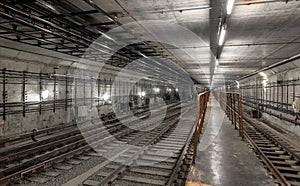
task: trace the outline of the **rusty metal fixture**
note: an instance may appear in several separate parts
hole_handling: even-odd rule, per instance
[[[192,160],[193,163],[195,163],[195,159],[197,154],[197,148],[200,141],[200,135],[202,131],[204,119],[205,119],[205,115],[207,106],[207,103],[209,98],[210,92],[206,92],[199,95],[198,96],[198,110],[197,122],[195,127],[194,136],[194,150]]]
[[[233,125],[234,123],[235,129],[239,129],[239,136],[243,138],[241,139],[244,139],[244,133],[243,118],[242,99],[242,95],[239,93],[220,93],[220,95],[218,98],[218,100],[220,103],[225,105],[225,109],[224,107],[225,112],[229,118],[232,122]],[[226,94],[226,101],[222,99],[221,98],[225,97]]]
[[[273,163],[267,156],[260,148],[258,144],[251,138],[250,134],[248,134],[244,128],[244,125],[243,120],[245,120],[247,124],[246,126],[248,131],[249,130],[248,123],[252,125],[254,125],[247,117],[243,117],[242,110],[242,98],[241,94],[237,93],[226,93],[222,92],[224,93],[219,93],[219,95],[223,95],[226,94],[227,98],[227,99],[226,103],[225,103],[225,99],[220,98],[225,96],[217,96],[218,101],[223,104],[225,104],[226,104],[226,108],[224,109],[225,113],[227,113],[231,120],[232,121],[235,119],[231,117],[233,112],[234,113],[238,114],[239,119],[239,123],[238,127],[242,140],[245,137],[260,156],[260,157],[264,163],[268,168],[269,171],[271,171],[277,181],[280,185],[287,185],[287,186],[291,185],[287,179],[285,177],[277,168]],[[284,145],[283,145],[279,142],[277,138],[276,139],[271,136],[270,136],[269,132],[263,131],[262,129],[258,129],[265,137],[265,135],[277,144],[280,144],[283,149],[285,149]],[[238,104],[238,108],[236,111],[233,106],[233,105],[228,103]],[[287,149],[286,150],[286,151],[292,154],[295,158],[299,156],[292,153]],[[232,102],[234,96],[236,96],[239,98],[234,101],[236,102]],[[259,128],[258,126],[255,127]]]

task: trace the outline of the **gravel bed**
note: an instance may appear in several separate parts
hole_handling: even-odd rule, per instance
[[[56,177],[52,177],[44,176],[40,174],[36,174],[37,177],[43,178],[47,178],[50,180],[46,183],[42,184],[21,180],[19,185],[38,186],[45,186],[43,185],[52,186],[59,186],[76,177],[77,176],[82,174],[97,165],[106,160],[104,157],[96,157],[92,156],[87,160],[80,160],[82,163],[78,165],[70,165],[66,163],[62,163],[62,165],[67,165],[72,167],[72,169],[64,171],[65,170],[60,170],[52,168],[47,169],[46,171],[52,171],[60,173],[60,175]],[[140,173],[132,172],[128,171],[121,175],[128,175],[136,177],[145,178],[164,181],[167,179],[163,176],[155,175],[151,175]],[[151,138],[151,136],[144,136],[144,132],[136,132],[138,133],[133,133],[125,137],[133,137],[127,139],[122,137],[118,140],[124,141],[128,141],[128,143],[136,141],[136,137],[143,136],[147,138],[142,139],[140,144],[148,142]],[[101,172],[107,172],[109,173],[113,171],[113,169],[107,168],[102,168],[87,179],[101,181],[104,177],[97,175]],[[121,176],[120,178],[114,181],[112,185],[128,185],[132,186],[139,185],[137,186],[150,185],[148,184],[144,184],[121,180]],[[101,148],[104,149],[111,149],[108,147],[112,147],[112,149],[116,149],[120,144],[116,143],[110,143],[112,144],[107,144]],[[155,168],[146,166],[135,166],[151,170],[164,171],[169,172],[168,170],[164,170],[159,168]],[[123,157],[117,158],[125,162],[129,158]],[[150,163],[154,162],[150,160],[140,160],[140,161]],[[169,165],[174,165],[166,162],[160,162],[160,164]],[[111,162],[112,165],[121,165],[115,162]],[[133,154],[133,152],[126,152],[126,154]],[[160,129],[158,128],[154,131],[159,131]],[[172,129],[168,134],[173,131]]]
[[[154,186],[156,185],[148,184],[137,183],[129,181],[127,181],[118,179],[114,181],[111,185],[112,186]]]
[[[47,170],[45,171],[50,171],[59,172],[60,174],[59,176],[55,177],[47,177],[50,180],[44,184],[42,184],[31,182],[26,181],[26,186],[46,186],[44,185],[51,186],[59,186],[68,181],[79,175],[80,175],[85,172],[92,168],[98,164],[105,161],[106,159],[102,157],[100,157],[90,156],[90,159],[86,160],[78,160],[82,162],[82,163],[78,165],[70,165],[66,163],[62,163],[61,165],[65,165],[70,166],[73,168],[69,170],[60,170],[52,168],[45,169]],[[42,175],[37,173],[38,177],[46,177],[44,176]]]
[[[122,174],[123,175],[137,177],[141,178],[145,178],[149,179],[158,180],[164,181],[168,179],[167,178],[163,176],[157,175],[153,175],[140,173],[127,171]]]
[[[148,166],[130,166],[129,170],[131,168],[138,168],[147,170],[156,171],[164,172],[169,173],[171,174],[172,170],[162,169],[164,168],[159,168]]]
[[[87,179],[92,180],[93,180],[101,182],[105,177],[98,175],[96,175],[100,172],[96,172],[98,173],[94,174]]]
[[[105,177],[101,176],[97,175],[101,172],[110,172],[114,170],[106,167],[103,167],[103,168],[99,170],[88,178],[90,180],[95,180],[100,181]],[[115,162],[110,162],[109,165],[113,165],[120,166],[120,164]]]
[[[101,176],[99,176],[95,177],[97,176],[93,177],[93,180],[91,176],[89,179],[90,180],[101,182],[105,177]],[[82,183],[77,186],[87,186]]]
[[[157,162],[149,160],[142,159],[144,160],[138,159],[139,164],[133,164],[133,166],[140,166],[145,164],[146,165],[158,164],[163,165],[169,165],[174,166],[174,164],[162,161],[161,162]]]

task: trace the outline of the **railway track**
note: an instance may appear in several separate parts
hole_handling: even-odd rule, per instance
[[[259,157],[264,164],[271,175],[274,179],[275,184],[283,186],[300,186],[300,147],[299,143],[295,142],[295,138],[293,139],[291,138],[281,129],[272,125],[264,123],[255,119],[249,118],[251,117],[243,112],[243,119],[244,127],[243,133],[247,140]],[[226,109],[226,113],[236,128],[239,128],[236,123],[239,116],[237,110],[239,107],[237,99],[232,102],[230,94],[234,95],[235,93],[228,93],[227,98],[229,96],[231,104],[226,103],[223,99],[219,99],[223,104]]]
[[[81,185],[161,185],[184,185],[184,175],[187,171],[187,167],[191,162],[193,146],[191,142],[193,132],[194,120],[189,117],[191,115],[186,115],[181,122],[178,123],[179,118],[176,118],[176,112],[174,116],[167,119],[160,125],[150,132],[140,132],[126,137],[127,143],[135,145],[133,148],[125,149],[121,153],[114,157],[114,161],[108,161],[95,173],[84,180],[79,180]],[[118,142],[110,144],[111,148],[116,148]]]
[[[32,173],[38,172],[52,166],[57,163],[62,162],[66,160],[92,150],[83,138],[80,132],[85,132],[92,136],[98,135],[98,140],[94,144],[98,143],[102,144],[111,140],[111,138],[105,138],[105,136],[101,135],[101,132],[108,131],[112,134],[116,132],[116,136],[128,135],[134,131],[130,129],[125,129],[116,117],[110,115],[101,117],[104,125],[103,124],[100,128],[96,121],[92,122],[79,130],[76,126],[70,127],[65,131],[50,135],[48,136],[43,134],[39,137],[37,142],[28,141],[19,145],[15,145],[17,140],[21,140],[16,137],[16,140],[7,140],[7,147],[1,149],[0,154],[1,154],[0,161],[0,185],[7,185],[19,179],[24,178]],[[148,117],[148,112],[142,111],[135,114],[140,120]],[[130,122],[134,125],[134,120]],[[27,134],[24,139],[28,138]],[[172,107],[177,106],[173,104]]]
[[[279,185],[286,186],[286,185],[299,186],[300,184],[300,163],[299,154],[297,153],[300,149],[294,146],[292,142],[290,143],[277,131],[271,128],[264,124],[260,123],[258,124],[254,121],[248,117],[244,117],[246,126],[244,128],[245,135],[247,139],[264,164],[265,164],[268,170],[271,174],[274,179],[274,182]]]

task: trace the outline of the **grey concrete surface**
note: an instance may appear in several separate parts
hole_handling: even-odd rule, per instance
[[[186,186],[194,185],[235,186],[235,185],[242,186],[274,185],[272,178],[268,174],[263,165],[247,145],[247,142],[242,141],[234,127],[226,116],[224,119],[220,131],[215,122],[215,120],[209,118],[213,117],[217,117],[217,109],[213,108],[217,106],[215,99],[211,97],[207,112],[210,117],[206,117],[205,124],[215,125],[203,133],[208,132],[212,134],[217,132],[218,133],[216,137],[206,149],[198,152],[195,165],[191,168]],[[200,140],[205,141],[204,134]],[[211,123],[207,122],[211,121]]]

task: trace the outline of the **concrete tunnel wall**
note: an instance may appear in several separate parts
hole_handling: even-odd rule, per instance
[[[296,80],[299,85],[300,81],[300,61],[299,59],[295,61],[286,65],[280,66],[277,68],[259,74],[255,76],[241,81],[239,86],[252,85],[261,85],[265,79],[267,83],[271,83],[279,81]],[[300,136],[300,126],[271,115],[262,111],[262,118],[268,121],[273,125],[281,127],[293,133],[298,136]],[[287,88],[285,85],[283,88],[283,93],[284,95],[282,100],[280,97],[280,102],[289,103],[288,110],[293,111],[291,105],[294,101],[292,97],[293,87],[291,86],[288,87],[289,95],[289,100],[286,95]],[[281,115],[289,119],[294,120],[296,117],[289,114],[286,114],[274,109],[270,109],[266,108],[270,112],[277,115]],[[252,90],[247,91],[247,95],[255,97],[255,94],[259,100],[262,98],[261,94],[254,89],[250,89]],[[295,86],[295,92],[296,98],[300,99],[300,85]],[[281,89],[275,89],[275,97],[279,94],[281,98],[282,91]],[[244,109],[249,111],[254,108],[243,105]],[[267,101],[271,99],[270,97],[267,97]],[[263,98],[266,99],[266,97]]]
[[[58,64],[63,64],[56,71],[57,74],[61,74],[74,73],[74,69],[68,66],[77,61],[74,59],[68,59],[60,57],[60,54],[54,57],[48,56],[44,54],[39,54],[36,50],[32,50],[37,53],[10,48],[0,47],[0,55],[1,69],[5,68],[9,70],[25,71],[41,73],[48,73],[50,74],[54,72],[54,67]],[[5,121],[0,117],[0,137],[19,133],[28,132],[35,128],[41,129],[47,126],[49,127],[64,123],[70,122],[74,116],[73,112],[70,108],[66,111],[63,109],[59,109],[54,113],[52,110],[44,111],[40,114],[38,112],[32,113],[26,113],[25,117],[20,114],[8,115]],[[268,71],[265,73],[269,82],[275,82],[278,80],[289,80],[300,79],[300,60],[297,60],[288,65],[281,66],[272,71]],[[300,126],[296,126],[291,123],[277,118],[266,113],[262,113],[262,117],[274,124],[284,128],[300,136]],[[8,95],[7,102],[21,101],[21,90],[20,85],[8,85],[7,93]],[[262,83],[262,78],[260,74],[246,79],[240,82],[240,86],[247,85],[253,85]],[[33,81],[33,85],[27,85],[28,94],[36,95],[39,90],[38,83],[37,81],[35,85]],[[58,83],[57,90],[57,99],[64,98],[65,86],[60,86]],[[81,88],[78,92],[78,96],[83,96],[83,94],[91,95],[92,94],[90,85],[88,83],[84,93]],[[101,107],[99,110],[99,114],[104,114],[112,111],[111,107],[106,105]],[[256,90],[252,89],[248,92],[252,97],[256,94]],[[295,91],[297,96],[300,96],[300,88],[298,85]],[[282,101],[288,101],[290,105],[294,100],[290,99],[286,100],[285,95]],[[272,109],[272,112],[279,115],[284,113]],[[93,96],[97,96],[97,87],[94,87]],[[51,92],[53,88],[50,85],[45,87]],[[53,94],[49,94],[48,100],[53,99]],[[0,103],[4,102],[2,96],[0,96]],[[252,109],[250,107],[244,106],[245,109],[250,110]],[[295,118],[290,115],[285,116],[291,119]],[[2,86],[0,86],[0,92],[2,92]],[[256,95],[260,99],[260,94]],[[82,118],[86,120],[91,118]],[[89,73],[93,73],[91,70]]]
[[[36,50],[31,46],[22,49],[18,48],[23,44],[14,48],[2,47],[0,43],[0,55],[1,69],[12,70],[23,72],[23,71],[47,74],[58,74],[62,75],[69,74],[79,74],[83,76],[98,78],[99,74],[97,70],[100,66],[92,66],[96,63],[88,61],[79,65],[77,62],[81,59],[68,58],[68,56],[64,56],[60,53],[56,53],[52,51],[46,51],[40,48],[36,48]],[[41,114],[38,112],[26,113],[24,117],[22,113],[7,115],[5,120],[0,116],[0,137],[9,136],[26,132],[29,132],[36,128],[40,129],[66,123],[70,123],[75,117],[72,107],[65,110],[65,108],[60,108],[53,112],[53,110],[42,111]],[[91,119],[95,116],[95,113],[99,115],[108,113],[120,109],[119,105],[122,103],[128,103],[130,99],[126,96],[118,100],[113,109],[111,105],[104,105],[102,101],[99,106],[93,104],[93,108],[86,106],[94,103],[87,99],[85,105],[81,102],[78,103],[78,116],[76,118],[79,122]],[[81,98],[85,95],[88,97],[98,98],[98,86],[95,86],[96,80],[94,79],[85,84],[85,89],[82,88],[82,82],[78,82],[77,97]],[[6,84],[7,99],[6,100],[7,103],[18,102],[22,102],[22,84]],[[34,101],[39,102],[39,96],[40,88],[38,79],[34,80],[30,80],[30,84],[26,84],[27,97],[27,101]],[[114,75],[120,71],[117,68],[112,66],[107,66],[101,70],[101,80],[113,81]],[[43,81],[42,90],[48,90],[49,96],[42,101],[53,100],[54,96],[54,90],[53,81],[49,77],[49,81]],[[142,76],[136,72],[130,72],[121,70],[124,72],[120,75],[121,81],[131,84],[136,77]],[[56,99],[65,99],[66,93],[66,86],[57,81],[56,92]],[[103,83],[100,87],[100,96],[108,92],[109,85],[106,84],[106,89]],[[73,98],[74,86],[68,86],[68,98]],[[190,89],[181,90],[185,96],[191,95]],[[136,86],[134,92],[134,93],[141,92],[141,87]],[[3,93],[3,86],[0,84],[0,92]],[[0,103],[3,103],[3,97],[0,95]],[[115,90],[112,86],[111,93]],[[128,110],[122,110],[126,114]],[[58,66],[60,67],[58,69],[54,68]],[[6,108],[11,110],[13,108]]]
[[[0,120],[0,137],[12,135],[30,131],[35,128],[39,129],[43,128],[71,122],[74,117],[73,111],[70,107],[67,111],[64,108],[58,109],[54,112],[52,110],[39,112],[27,113],[24,118],[21,112],[20,114],[7,115],[5,122],[1,116]],[[1,69],[33,72],[54,74],[54,68],[57,64],[56,59],[38,54],[21,51],[13,49],[9,49],[0,47],[0,57]],[[22,101],[21,94],[22,96],[22,85],[7,84],[6,86],[7,96],[7,102],[18,102]],[[27,100],[34,101],[39,97],[39,85],[38,80],[32,80],[29,85],[26,85],[27,96]],[[59,69],[55,69],[57,74],[72,74],[75,70],[67,66],[60,66]],[[56,96],[57,99],[64,99],[66,88],[58,83],[57,85]],[[49,92],[49,96],[44,101],[53,100],[53,85],[47,85],[47,84],[42,87]],[[87,83],[85,92],[78,88],[77,96],[83,96],[83,94],[91,95],[91,85]],[[111,112],[111,107],[107,105],[103,105],[99,110],[99,115]],[[93,96],[97,96],[97,87],[94,87]],[[71,97],[72,87],[69,85],[69,97]],[[66,64],[70,64],[69,60],[61,59],[59,61],[66,61]],[[0,95],[0,103],[3,103],[3,97]],[[3,88],[1,84],[0,89],[2,95]],[[89,118],[83,118],[82,120],[91,119]],[[93,73],[92,71],[87,73]]]

